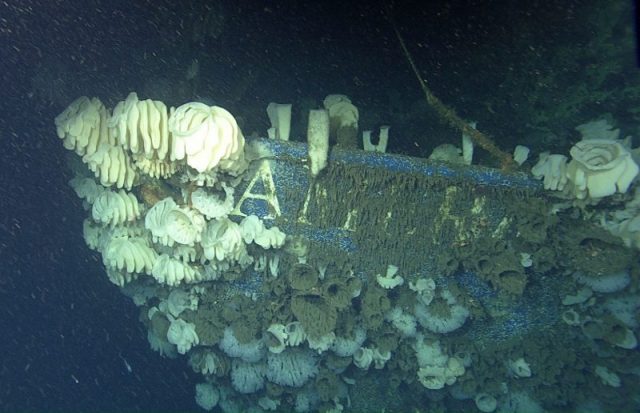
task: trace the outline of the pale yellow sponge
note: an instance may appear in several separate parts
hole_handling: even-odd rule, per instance
[[[108,114],[107,110],[98,98],[90,98],[83,96],[74,101],[59,115],[55,119],[55,123],[58,137],[63,139],[63,144],[66,149],[73,150],[80,156],[91,155],[95,152],[100,144],[109,142],[109,135],[107,129],[107,122]]]
[[[591,198],[596,199],[612,195],[617,192],[625,193],[633,180],[639,172],[639,168],[632,158],[629,150],[623,146],[620,142],[608,139],[590,139],[580,141],[573,146],[570,151],[572,158],[567,167],[567,176],[573,185],[573,192],[578,199]]]
[[[224,169],[234,169],[234,162],[244,162],[244,138],[234,117],[226,110],[220,107],[212,106],[197,102],[191,102],[178,107],[171,115],[169,119],[169,129],[173,136],[173,145],[171,149],[171,160],[179,160],[186,159],[187,164],[201,173],[209,171],[217,167]]]

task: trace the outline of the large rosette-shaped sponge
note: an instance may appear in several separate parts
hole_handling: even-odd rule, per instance
[[[575,196],[579,199],[592,198],[596,199],[612,195],[617,192],[624,194],[639,171],[638,166],[631,157],[631,153],[620,142],[608,139],[587,139],[575,144],[570,151],[572,158],[567,167],[567,177],[573,184]]]
[[[218,167],[224,170],[237,170],[237,163],[243,163],[244,138],[234,117],[226,110],[217,106],[210,106],[197,102],[191,102],[178,107],[171,115],[169,119],[169,130],[174,136],[171,153],[171,160],[177,160],[186,159],[187,164],[201,173],[206,172]]]

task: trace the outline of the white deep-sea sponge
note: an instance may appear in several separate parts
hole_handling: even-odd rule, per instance
[[[273,226],[272,228],[266,229],[259,234],[254,240],[255,243],[264,249],[279,248],[283,246],[285,241],[286,236],[277,226]]]
[[[317,407],[322,401],[319,396],[317,391],[309,386],[308,386],[295,393],[295,402],[294,411],[297,413],[306,413],[318,410]]]
[[[233,169],[234,163],[243,162],[244,138],[234,117],[226,110],[217,106],[210,106],[197,102],[191,102],[178,107],[169,118],[168,124],[174,138],[171,150],[171,160],[177,160],[186,159],[187,164],[201,173],[210,170],[219,166],[223,169]]]
[[[346,337],[336,336],[330,348],[335,354],[341,357],[348,357],[353,355],[362,345],[367,338],[366,331],[362,326],[356,326],[353,332],[353,336],[348,338]]]
[[[300,387],[313,377],[318,373],[318,362],[317,358],[311,351],[300,349],[289,349],[279,354],[269,353],[267,357],[267,367],[266,376],[269,381],[283,386]]]
[[[280,404],[280,400],[278,399],[274,399],[268,397],[268,396],[264,396],[258,399],[258,404],[262,409],[264,411],[276,411],[278,407]]]
[[[154,241],[167,246],[172,246],[175,242],[186,245],[193,245],[200,240],[201,236],[206,224],[203,216],[198,213],[197,211],[185,208],[179,208],[173,199],[169,197],[156,203],[147,213],[145,217],[145,227],[151,231]]]
[[[438,162],[440,161],[455,164],[464,164],[464,159],[461,155],[462,150],[456,146],[452,144],[445,143],[437,146],[428,157],[429,160]]]
[[[92,207],[92,216],[95,221],[107,225],[116,226],[127,222],[134,221],[140,214],[140,207],[135,195],[126,192],[122,190],[116,192],[105,190],[100,193],[96,198]]]
[[[532,376],[532,371],[530,366],[526,360],[522,357],[515,360],[509,360],[507,364],[509,372],[516,378],[527,378]]]
[[[176,358],[177,356],[176,346],[170,343],[164,338],[160,337],[155,333],[153,329],[149,329],[147,333],[147,339],[149,343],[152,350],[156,351],[162,356],[169,358]]]
[[[593,291],[601,293],[611,293],[620,291],[627,287],[631,280],[630,274],[626,271],[621,271],[609,274],[589,276],[581,272],[575,272],[574,277],[578,282],[589,287]]]
[[[435,365],[439,365],[441,366],[445,364],[448,358],[447,354],[443,352],[442,348],[439,341],[430,341],[425,339],[422,334],[418,334],[414,344],[414,348],[419,366]]]
[[[528,147],[521,145],[517,145],[514,150],[513,155],[513,159],[520,167],[528,158],[530,150]]]
[[[518,413],[522,412],[531,413],[544,413],[546,410],[535,400],[524,391],[510,391],[504,400],[501,400],[499,412],[502,413]],[[583,412],[590,411],[597,411],[602,409],[591,410],[578,407],[574,410]]]
[[[146,239],[137,237],[120,236],[111,238],[103,252],[103,261],[106,266],[119,270],[123,270],[129,273],[139,273],[141,272],[150,273],[157,260],[157,253],[151,248],[150,248]]]
[[[600,226],[606,229],[614,235],[622,239],[626,246],[640,249],[640,187],[635,186],[633,198],[625,202],[623,209],[610,210],[606,209],[596,215],[599,222]]]
[[[106,228],[89,218],[88,218],[83,221],[83,235],[85,242],[90,249],[95,250],[100,250],[102,247],[105,240],[105,232],[108,231]]]
[[[622,322],[629,328],[636,329],[640,326],[640,322],[637,317],[637,314],[640,314],[640,297],[636,294],[631,294],[612,298],[608,298],[604,304],[604,308],[608,310],[613,315]]]
[[[228,260],[243,261],[247,254],[245,245],[243,241],[239,225],[227,218],[209,221],[202,236],[201,244],[205,258],[209,260],[214,260],[221,261]]]
[[[615,128],[607,119],[599,119],[597,120],[593,120],[577,126],[578,127],[573,128],[581,134],[583,140],[599,139],[616,140],[619,138],[620,130]]]
[[[493,396],[487,393],[481,392],[474,397],[474,401],[479,411],[483,413],[490,413],[496,410],[498,404],[497,399]]]
[[[578,199],[593,198],[600,198],[612,195],[617,192],[624,194],[639,171],[639,167],[632,158],[630,151],[619,142],[607,139],[587,139],[575,144],[570,151],[572,158],[567,167],[567,175],[573,186],[573,193]]]
[[[169,295],[166,301],[166,309],[168,313],[177,318],[184,310],[188,309],[193,311],[197,310],[198,304],[198,299],[196,295],[180,289],[173,289]]]
[[[359,368],[364,370],[368,369],[373,361],[373,349],[365,347],[360,347],[353,355],[353,361],[355,366]]]
[[[244,242],[248,244],[252,243],[257,235],[264,230],[264,226],[262,222],[258,216],[254,215],[249,215],[243,219],[240,223],[240,228],[242,236]]]
[[[106,267],[106,273],[109,280],[114,284],[120,287],[123,287],[127,285],[138,278],[139,273],[129,273],[125,271],[110,267]]]
[[[614,235],[620,238],[626,246],[640,249],[640,214],[636,215],[628,215],[626,211],[618,211],[613,213],[613,219],[609,221],[603,216],[601,217],[600,226],[606,229]]]
[[[331,120],[332,130],[348,126],[357,129],[359,117],[359,113],[357,108],[346,95],[336,94],[326,96],[323,102],[324,108],[328,111],[330,120]]]
[[[199,344],[199,338],[195,330],[195,324],[187,322],[179,318],[174,320],[171,316],[171,323],[167,332],[167,340],[176,346],[179,353],[184,354],[190,350],[195,345]]]
[[[198,383],[195,387],[196,392],[195,399],[198,405],[202,408],[208,411],[212,410],[217,404],[219,400],[219,393],[217,389],[210,383]]]
[[[173,241],[168,232],[167,223],[169,213],[178,207],[174,200],[168,197],[156,203],[145,215],[145,228],[151,231],[154,241],[165,245],[172,246]]]
[[[75,192],[78,197],[84,200],[90,205],[92,205],[100,194],[106,190],[103,186],[97,184],[94,179],[85,177],[76,176],[69,181],[69,185],[73,188]]]
[[[265,334],[265,341],[268,348],[270,352],[275,353],[280,353],[285,350],[287,343],[287,330],[285,325],[275,323],[270,325]]]
[[[159,101],[147,100],[140,101],[136,93],[131,92],[125,100],[118,103],[114,109],[108,123],[113,135],[124,148],[129,150],[134,154],[144,154],[146,159],[164,160],[169,151],[171,143],[171,136],[168,130],[168,112],[165,104]]]
[[[300,345],[307,337],[306,333],[304,329],[299,321],[292,321],[286,325],[287,339],[287,345],[294,347]]]
[[[137,175],[136,171],[129,154],[122,147],[113,145],[108,143],[101,143],[95,152],[90,154],[88,153],[81,159],[86,163],[88,167],[100,181],[102,185],[108,187],[114,185],[118,188],[124,188],[128,190],[132,187]]]
[[[256,340],[246,343],[240,343],[235,336],[231,327],[226,327],[224,331],[223,337],[218,343],[219,348],[230,357],[239,358],[250,363],[254,363],[262,359],[266,352],[264,342],[261,340]]]
[[[204,188],[199,188],[191,194],[191,200],[193,207],[199,211],[208,219],[217,219],[225,217],[233,210],[234,206],[234,197],[233,199],[234,188],[223,184],[224,196],[207,192]]]
[[[266,369],[264,362],[256,363],[251,363],[238,359],[233,359],[232,362],[230,374],[232,385],[238,392],[245,394],[255,393],[256,392],[264,387],[264,377]]]
[[[425,305],[419,300],[415,307],[415,315],[419,323],[425,328],[436,333],[449,333],[463,326],[469,316],[469,312],[466,308],[459,304],[451,292],[445,289],[440,294],[441,300],[436,300],[429,305]],[[433,311],[439,307],[438,311]]]
[[[377,283],[382,287],[386,289],[392,289],[398,286],[403,285],[404,281],[403,277],[397,275],[398,267],[394,265],[388,265],[385,276],[381,276],[379,273],[376,277]]]
[[[394,307],[386,314],[385,319],[391,323],[404,337],[411,337],[415,336],[416,332],[417,323],[415,318],[413,315],[403,312],[400,307]]]
[[[244,242],[248,244],[253,242],[265,249],[274,248],[280,248],[285,242],[286,235],[275,226],[267,229],[261,219],[255,215],[249,215],[242,220],[239,225]]]
[[[328,155],[329,151],[330,123],[329,114],[327,110],[310,110],[309,113],[307,135],[309,167],[311,176],[316,177],[327,165]]]
[[[376,347],[371,348],[365,347],[359,347],[353,354],[353,362],[355,366],[359,368],[364,370],[368,369],[373,362],[375,369],[381,369],[385,367],[386,362],[390,360],[391,356],[391,352],[389,351],[382,352]]]
[[[435,297],[436,291],[436,287],[435,280],[430,277],[428,278],[422,278],[418,279],[415,283],[409,281],[409,288],[417,293],[417,299],[425,305],[429,305]]]
[[[201,280],[202,276],[197,269],[182,261],[167,254],[160,254],[156,260],[151,271],[151,275],[160,283],[170,286],[175,286],[180,284],[181,282],[190,283],[196,282]]]
[[[206,225],[204,217],[201,214],[194,210],[183,208],[178,208],[169,212],[166,217],[166,226],[169,236],[178,243],[191,246],[200,241],[202,233]]]
[[[197,261],[200,257],[200,250],[195,247],[197,246],[192,246],[181,244],[179,244],[172,247],[172,256],[181,260],[185,262],[193,262]]]
[[[608,369],[606,366],[597,365],[594,370],[596,375],[600,378],[601,382],[605,385],[617,388],[622,385],[622,381],[617,373]]]
[[[55,118],[55,122],[58,136],[63,140],[63,145],[66,149],[73,150],[80,156],[88,155],[92,155],[101,143],[109,143],[110,139],[107,129],[107,121],[108,113],[106,109],[99,99],[82,96],[73,102],[59,115]]]
[[[544,188],[548,190],[555,190],[562,191],[565,187],[568,181],[566,172],[567,170],[567,157],[559,154],[549,154],[548,152],[544,152],[539,155],[538,161],[531,171],[534,177],[538,179],[543,179]]]
[[[173,175],[178,170],[178,166],[176,163],[166,160],[150,159],[146,158],[144,154],[133,154],[132,159],[135,166],[139,171],[153,178],[160,179],[165,179]]]
[[[291,122],[291,114],[292,104],[279,104],[274,102],[270,102],[266,110],[272,127],[268,131],[270,139],[271,138],[289,141]]]
[[[328,350],[331,346],[336,337],[333,331],[329,333],[319,337],[307,336],[307,343],[310,349],[317,351],[319,354],[323,352]]]
[[[377,348],[377,347],[373,349],[373,358],[374,368],[377,369],[383,369],[387,361],[389,361],[391,357],[391,351],[387,350],[385,352],[381,352],[379,348]]]
[[[212,348],[202,346],[189,354],[189,363],[194,372],[200,373],[204,375],[223,375],[227,367],[223,357],[215,352]]]
[[[462,360],[457,357],[449,357],[441,348],[439,341],[426,341],[421,335],[417,335],[414,347],[419,368],[417,375],[419,380],[423,386],[429,389],[434,390],[442,389],[447,385],[451,385],[455,383],[458,377],[465,373],[465,368]]]

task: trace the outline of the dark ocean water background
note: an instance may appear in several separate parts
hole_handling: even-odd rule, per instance
[[[312,95],[319,100],[328,93],[345,93],[382,116],[368,120],[370,125],[392,121],[391,100],[421,101],[421,94],[384,15],[384,3],[372,2],[350,5],[344,2],[221,2],[226,19],[222,36],[193,43],[184,25],[210,4],[204,1],[78,0],[7,0],[0,3],[0,253],[0,411],[198,411],[193,396],[197,378],[183,359],[166,360],[150,349],[135,305],[107,280],[99,255],[88,250],[82,238],[83,211],[80,203],[66,183],[71,176],[66,167],[66,153],[55,133],[52,119],[79,95],[99,96],[109,107],[132,91],[141,91],[146,80],[158,77],[181,79],[192,58],[200,57],[203,82],[200,95],[210,98],[247,120],[246,132],[266,129],[264,109],[269,101],[294,102]],[[488,59],[498,67],[507,64],[510,51],[502,47],[516,31],[517,23],[532,21],[526,32],[534,39],[573,30],[572,10],[577,13],[581,2],[563,1],[548,2],[460,1],[421,5],[397,1],[397,21],[436,93],[446,102],[455,102],[462,115],[473,112],[476,97],[501,94],[517,103],[514,92],[497,89],[499,74],[484,65]],[[390,150],[424,156],[418,137],[393,141]],[[514,134],[487,121],[487,126],[500,142],[508,142]],[[235,85],[252,76],[251,88],[239,97],[233,94]],[[32,82],[37,74],[54,82],[46,93]],[[394,130],[400,137],[425,124],[399,125]],[[479,46],[496,53],[476,64]],[[423,120],[427,126],[438,122],[433,116]],[[176,96],[173,105],[181,103],[184,96]]]

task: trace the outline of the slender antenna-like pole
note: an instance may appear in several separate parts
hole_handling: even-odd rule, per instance
[[[516,165],[512,157],[509,153],[503,151],[486,135],[471,126],[456,114],[454,110],[448,107],[436,96],[431,91],[422,77],[408,49],[400,32],[395,23],[390,6],[387,9],[387,16],[392,26],[405,57],[412,69],[424,93],[427,102],[437,113],[446,123],[470,137],[474,143],[486,150],[500,161],[502,169],[507,170],[515,169]]]

